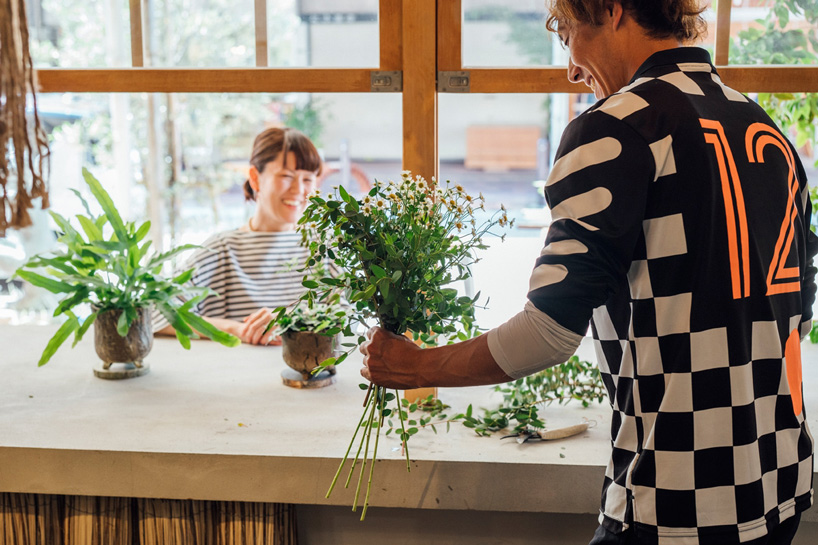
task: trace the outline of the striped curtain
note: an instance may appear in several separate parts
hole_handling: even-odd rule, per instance
[[[145,499],[0,493],[0,545],[236,545],[297,545],[295,506],[288,504],[183,500]]]

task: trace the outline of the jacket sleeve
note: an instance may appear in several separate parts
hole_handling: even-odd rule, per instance
[[[586,332],[593,310],[602,305],[627,274],[636,244],[641,233],[649,185],[654,178],[655,162],[650,148],[641,136],[625,123],[602,111],[592,111],[577,118],[566,129],[557,153],[557,158],[546,183],[545,196],[552,213],[552,220],[543,249],[530,279],[528,298],[536,307],[567,329],[581,335]]]

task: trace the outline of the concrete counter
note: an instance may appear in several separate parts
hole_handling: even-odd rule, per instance
[[[91,370],[96,361],[92,333],[72,350],[67,342],[44,368],[35,365],[54,328],[38,326],[0,326],[0,491],[56,494],[297,503],[318,506],[351,506],[354,486],[345,491],[340,484],[328,500],[325,494],[363,410],[359,357],[352,357],[339,367],[337,384],[318,390],[298,390],[283,385],[279,373],[285,368],[279,347],[242,346],[230,349],[208,341],[196,341],[186,352],[174,338],[157,338],[148,358],[152,371],[143,377],[118,381],[96,379]],[[597,425],[583,434],[566,440],[519,445],[511,439],[481,438],[458,423],[438,428],[438,435],[424,429],[410,440],[411,474],[407,472],[396,436],[381,436],[368,521],[377,507],[458,511],[571,514],[596,515],[609,448],[610,409],[607,403],[584,408],[577,404],[547,406],[540,413],[551,429],[577,423],[586,417]],[[439,398],[451,406],[449,415],[465,411],[466,407],[496,407],[500,400],[490,387],[439,390]],[[805,401],[813,431],[818,428],[818,348],[804,344]],[[818,522],[818,512],[814,508],[805,514],[804,521]],[[583,344],[580,356],[593,358],[591,348]]]

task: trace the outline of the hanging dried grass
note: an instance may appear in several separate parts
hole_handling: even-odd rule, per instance
[[[22,228],[32,224],[27,210],[32,208],[32,200],[41,197],[41,208],[48,208],[48,193],[43,168],[49,153],[48,144],[37,113],[33,68],[29,48],[29,36],[24,0],[0,0],[0,12],[7,15],[0,18],[0,143],[2,147],[0,155],[0,238],[4,237],[7,228]],[[29,129],[26,116],[26,103],[29,92],[32,99],[34,125]],[[14,192],[10,186],[15,179],[17,183]],[[30,176],[30,184],[26,181]]]

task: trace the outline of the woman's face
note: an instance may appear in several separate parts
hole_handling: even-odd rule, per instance
[[[275,160],[267,163],[264,167],[263,171],[259,173],[255,167],[251,167],[250,179],[256,194],[256,201],[262,215],[262,220],[267,230],[282,231],[292,230],[306,207],[308,195],[314,191],[317,177],[316,172],[296,169],[296,157],[293,151],[287,153],[286,162],[282,153]],[[253,185],[253,178],[257,179]]]

